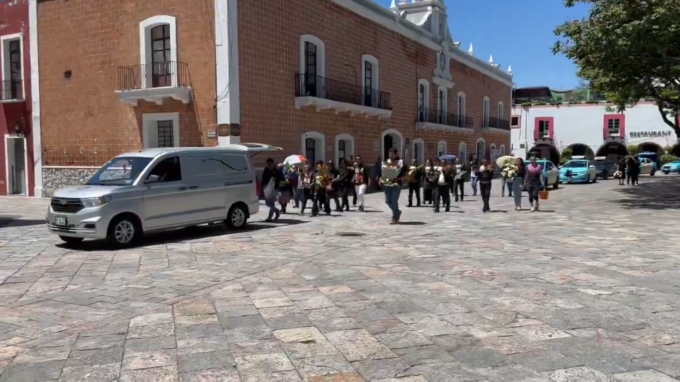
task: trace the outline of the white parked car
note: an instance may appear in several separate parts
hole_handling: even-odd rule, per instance
[[[655,162],[648,158],[638,158],[640,162],[640,174],[643,175],[647,175],[654,176],[656,171],[657,171],[657,166]]]
[[[85,185],[58,190],[53,194],[46,218],[49,231],[58,235],[63,241],[73,244],[88,239],[107,239],[120,247],[136,243],[146,232],[174,229],[221,221],[233,229],[243,228],[250,216],[258,212],[259,202],[256,172],[251,160],[252,156],[258,153],[283,150],[269,145],[244,143],[222,147],[147,149],[115,157],[98,170]]]

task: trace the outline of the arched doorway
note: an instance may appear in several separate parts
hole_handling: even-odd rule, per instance
[[[577,143],[567,146],[567,149],[570,149],[572,153],[572,156],[582,156],[586,157],[586,159],[590,160],[594,160],[595,154],[594,152],[588,145]]]
[[[341,166],[350,156],[354,156],[355,144],[354,137],[349,134],[340,134],[336,136],[335,148],[336,154],[335,160],[338,166]]]
[[[621,158],[629,155],[627,147],[623,143],[615,142],[610,142],[601,146],[596,152],[596,156],[601,157],[605,157],[609,160],[613,161],[617,161]]]
[[[387,160],[389,157],[389,152],[392,148],[397,149],[400,156],[404,155],[402,154],[403,145],[403,136],[398,130],[394,129],[387,129],[382,134],[382,140],[381,144],[382,148],[383,160]]]
[[[487,157],[486,154],[486,142],[483,138],[479,138],[476,143],[476,159],[477,163],[481,163],[481,161]]]
[[[417,138],[413,140],[412,158],[410,159],[415,159],[420,165],[424,164],[425,160],[425,145],[423,139],[419,138]]]
[[[665,153],[663,147],[656,143],[652,142],[643,142],[638,145],[638,154],[644,152],[652,152],[656,153],[659,158]]]
[[[311,163],[315,163],[318,161],[325,161],[325,149],[326,143],[325,136],[318,132],[314,131],[310,131],[302,134],[301,138],[302,142],[301,152],[307,159]]]
[[[548,144],[537,144],[531,148],[528,153],[526,159],[534,155],[542,159],[547,159],[556,165],[559,165],[560,161],[560,153],[554,145]]]

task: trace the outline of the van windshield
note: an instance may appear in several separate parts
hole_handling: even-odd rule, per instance
[[[95,173],[86,184],[89,185],[128,185],[132,184],[154,158],[136,157],[118,157],[111,160]]]

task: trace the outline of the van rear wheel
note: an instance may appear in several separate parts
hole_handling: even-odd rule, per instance
[[[247,223],[248,213],[245,206],[240,204],[236,204],[230,208],[225,223],[226,226],[231,229],[241,229],[245,227]]]

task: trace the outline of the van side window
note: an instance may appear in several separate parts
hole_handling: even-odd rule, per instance
[[[239,173],[240,172],[247,171],[249,168],[249,163],[247,158],[245,155],[227,154],[221,154],[221,155],[210,158],[216,163],[219,170],[223,175]]]
[[[181,181],[182,179],[180,160],[179,157],[172,157],[164,160],[157,164],[154,168],[149,175],[154,175],[158,176],[161,182],[170,182]]]

